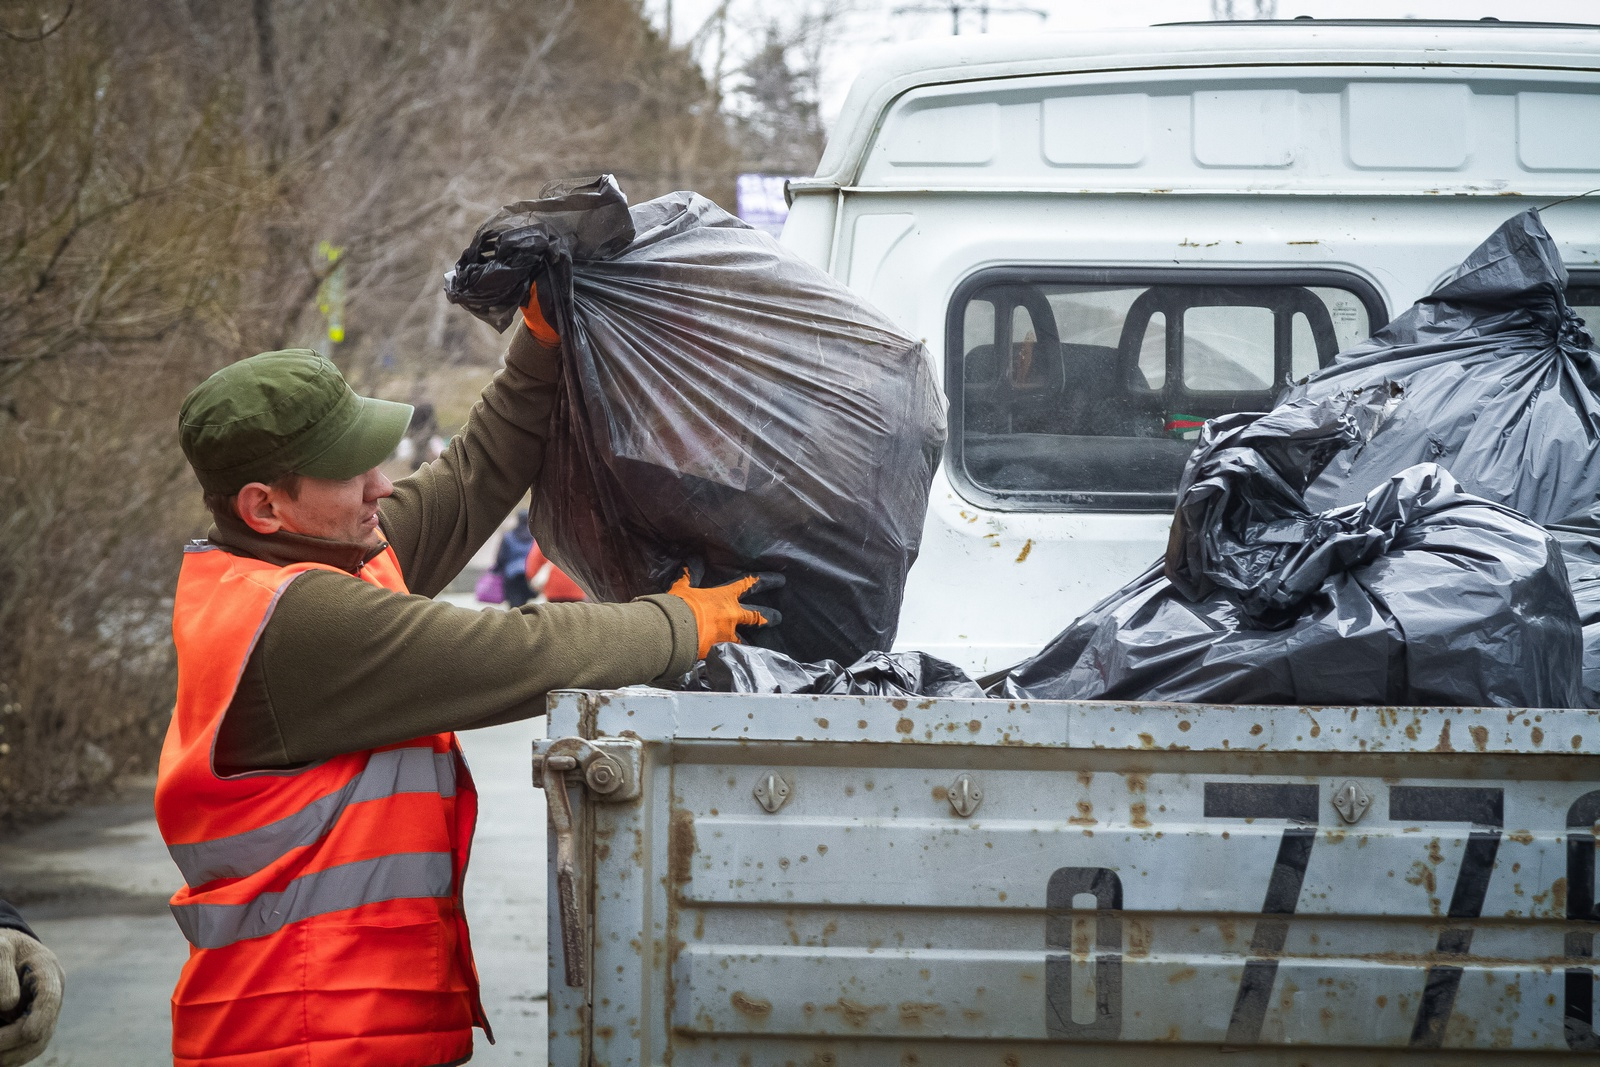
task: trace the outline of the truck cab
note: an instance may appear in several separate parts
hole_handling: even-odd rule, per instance
[[[859,292],[928,344],[946,386],[950,435],[903,608],[897,646],[928,651],[982,676],[1026,657],[1095,603],[1147,567],[1164,549],[1177,479],[1201,422],[1222,412],[1266,409],[1285,384],[1321,367],[1429,291],[1502,220],[1531,206],[1555,204],[1545,222],[1561,246],[1579,311],[1600,311],[1600,202],[1580,198],[1600,185],[1600,27],[1471,22],[1297,20],[1160,26],[1145,30],[953,40],[889,50],[856,81],[814,178],[792,181],[784,243]]]

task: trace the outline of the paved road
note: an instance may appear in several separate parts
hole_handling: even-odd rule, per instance
[[[38,1063],[45,1067],[121,1067],[170,1063],[168,997],[187,952],[165,902],[180,880],[160,841],[151,812],[152,783],[131,783],[116,803],[93,807],[0,843],[0,894],[17,904],[43,939],[60,955],[67,972],[67,994],[56,1038]],[[544,1065],[546,1032],[544,798],[529,783],[529,745],[544,729],[543,719],[460,735],[481,794],[481,817],[468,880],[467,900],[486,1006],[499,1043],[491,1047],[479,1036],[473,1065]]]

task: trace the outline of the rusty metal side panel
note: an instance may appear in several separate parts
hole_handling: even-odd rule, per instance
[[[551,1032],[588,1029],[594,1064],[1055,1064],[1076,1053],[1089,1062],[1517,1063],[1600,1049],[1592,1024],[1594,826],[1600,807],[1595,715],[1581,710],[1244,708],[682,695],[632,692],[595,696],[587,722],[558,700],[550,730],[636,736],[646,744],[645,795],[636,804],[591,804],[594,936],[592,1025],[585,1027],[552,979]],[[576,1063],[574,1044],[552,1041],[551,1064]],[[785,783],[776,811],[758,797]],[[1333,801],[1364,796],[1360,810]]]

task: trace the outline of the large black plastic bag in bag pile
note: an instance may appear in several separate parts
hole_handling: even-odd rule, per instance
[[[1399,470],[1420,461],[1445,465],[1469,492],[1513,508],[1551,529],[1562,543],[1585,631],[1584,706],[1600,707],[1600,522],[1592,513],[1600,502],[1600,355],[1584,322],[1566,303],[1567,270],[1539,215],[1531,210],[1508,219],[1434,291],[1363,344],[1340,354],[1333,365],[1287,391],[1282,401],[1331,396],[1350,389],[1388,384],[1396,394],[1370,441],[1338,457],[1306,493],[1313,508],[1355,501]]]
[[[1568,276],[1558,249],[1535,210],[1509,218],[1434,291],[1360,345],[1340,353],[1333,364],[1285,392],[1279,404],[1387,384],[1397,394],[1370,440],[1336,458],[1306,492],[1307,504],[1318,509],[1356,501],[1397,472],[1418,462],[1435,462],[1447,468],[1469,492],[1515,509],[1543,525],[1585,512],[1600,498],[1600,466],[1594,455],[1600,443],[1600,356],[1582,319],[1565,302]]]
[[[446,296],[502,330],[527,297],[529,279],[538,274],[541,305],[562,338],[564,381],[541,482],[535,487],[531,526],[541,548],[595,598],[614,601],[666,590],[687,563],[701,564],[711,585],[754,571],[780,571],[788,583],[761,602],[782,612],[783,625],[749,634],[751,640],[803,660],[852,661],[892,643],[908,568],[917,554],[930,484],[945,437],[943,404],[926,350],[839,283],[695,193],[674,193],[632,208],[610,178],[548,186],[541,199],[512,204],[485,223],[447,281]]]
[[[1015,699],[1100,699],[1285,704],[1569,706],[1578,693],[1582,635],[1558,545],[1541,527],[1506,507],[1473,497],[1437,464],[1416,464],[1388,479],[1358,503],[1318,513],[1304,504],[1303,491],[1328,463],[1369,436],[1389,397],[1381,388],[1315,400],[1300,400],[1265,414],[1233,414],[1208,422],[1185,471],[1166,561],[1092,609],[1032,659],[1015,668],[993,693]]]
[[[1582,699],[1579,706],[1600,708],[1600,504],[1587,513],[1547,525],[1547,529],[1561,544],[1574,597],[1583,629],[1583,662]]]

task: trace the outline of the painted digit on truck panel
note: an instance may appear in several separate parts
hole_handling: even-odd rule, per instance
[[[1045,959],[1046,1027],[1050,1036],[1075,1040],[1114,1040],[1120,1036],[1122,1025],[1122,934],[1119,914],[1123,906],[1122,888],[1118,874],[1106,868],[1066,867],[1054,871],[1048,883],[1046,937],[1047,947],[1068,950],[1068,954],[1050,954]],[[1094,957],[1095,1019],[1089,1023],[1074,1023],[1072,1008],[1072,944],[1073,898],[1080,894],[1092,894],[1096,900],[1096,953]]]
[[[1567,917],[1569,921],[1594,922],[1600,919],[1595,907],[1595,865],[1596,843],[1594,825],[1600,818],[1600,791],[1592,791],[1576,800],[1567,813]],[[1565,969],[1565,1041],[1572,1050],[1600,1051],[1600,1038],[1594,1030],[1593,1009],[1594,972],[1591,967]],[[1591,959],[1594,955],[1594,932],[1568,932],[1565,941],[1565,956]]]
[[[1389,819],[1402,822],[1467,822],[1472,824],[1447,914],[1452,918],[1478,918],[1481,914],[1504,825],[1502,788],[1476,787],[1391,786],[1389,796]],[[1464,972],[1462,966],[1438,964],[1429,966],[1424,991],[1409,1043],[1412,1048],[1439,1048]],[[1469,927],[1451,927],[1439,933],[1436,952],[1443,955],[1465,956],[1470,952],[1473,930]]]
[[[1286,819],[1295,824],[1284,829],[1261,911],[1268,915],[1294,915],[1315,839],[1319,805],[1319,786],[1295,784],[1205,783],[1204,814],[1207,818],[1251,819],[1256,818]],[[1246,961],[1225,1040],[1230,1045],[1249,1045],[1259,1041],[1289,926],[1285,920],[1265,919],[1257,922],[1250,946],[1251,958]]]

